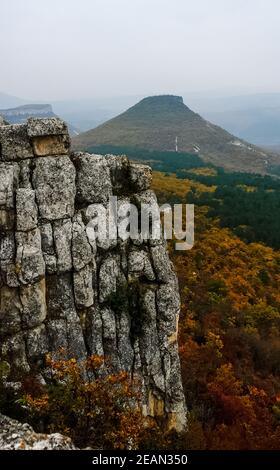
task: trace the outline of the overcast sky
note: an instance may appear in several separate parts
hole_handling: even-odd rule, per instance
[[[52,100],[105,96],[195,92],[214,90],[236,92],[280,92],[280,0],[0,0],[0,91],[31,99]]]

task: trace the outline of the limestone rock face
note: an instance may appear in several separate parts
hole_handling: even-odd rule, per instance
[[[118,196],[118,202],[150,205],[152,212],[157,210],[157,202],[154,193],[149,189],[152,175],[149,167],[132,163],[125,157],[95,155],[69,152],[69,136],[65,123],[56,118],[46,119],[31,119],[24,125],[0,125],[0,360],[10,364],[9,382],[33,370],[44,376],[44,357],[47,352],[56,353],[61,346],[71,358],[83,359],[90,354],[100,354],[118,370],[125,370],[141,381],[143,392],[143,412],[148,416],[164,415],[179,430],[185,425],[185,404],[182,387],[177,340],[177,325],[180,306],[177,281],[163,239],[150,240],[140,236],[134,240],[118,235],[106,241],[96,233],[93,221],[98,206],[103,208],[105,216],[109,213],[112,196]]]
[[[30,158],[34,156],[30,140],[29,140],[27,132],[27,125],[14,124],[16,125],[5,125],[0,127],[1,154],[1,160],[6,161],[13,161]]]

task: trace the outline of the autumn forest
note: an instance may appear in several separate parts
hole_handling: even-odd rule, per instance
[[[180,325],[180,350],[184,388],[189,409],[193,449],[278,449],[280,440],[280,304],[279,285],[280,281],[279,220],[276,216],[276,211],[279,207],[279,182],[270,178],[244,174],[225,174],[212,168],[203,167],[179,174],[155,172],[153,185],[160,202],[195,202],[195,245],[191,250],[184,252],[175,251],[170,243],[170,249],[179,280],[182,306]]]

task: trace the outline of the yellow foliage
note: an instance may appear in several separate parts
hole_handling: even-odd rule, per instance
[[[217,175],[217,171],[215,168],[209,167],[197,167],[199,168],[194,168],[186,171],[186,173],[198,175],[209,176],[215,176]]]
[[[55,359],[49,353],[45,359],[52,376],[52,382],[42,389],[40,395],[34,396],[30,393],[25,396],[25,403],[34,419],[44,421],[48,432],[60,432],[71,437],[79,446],[88,445],[95,447],[116,448],[121,449],[137,447],[144,431],[144,421],[141,411],[141,395],[139,385],[136,380],[132,381],[126,372],[122,371],[117,373],[112,371],[103,371],[104,357],[92,356],[85,361],[78,362],[75,358],[65,359]],[[64,352],[60,350],[57,356],[62,357]]]
[[[180,198],[184,198],[189,193],[191,189],[195,188],[198,192],[214,192],[216,188],[215,186],[207,186],[201,183],[194,181],[190,179],[181,179],[177,178],[175,174],[167,175],[163,173],[159,172],[153,172],[153,178],[152,189],[156,192],[159,197],[165,197],[167,200],[175,196]]]

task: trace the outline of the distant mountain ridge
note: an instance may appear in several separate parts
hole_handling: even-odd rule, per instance
[[[270,164],[280,164],[280,158],[242,140],[204,119],[185,105],[181,96],[167,95],[160,95],[145,98],[121,114],[94,129],[81,134],[73,139],[73,145],[75,149],[87,149],[98,146],[107,145],[165,151],[174,151],[174,159],[176,155],[175,151],[177,142],[179,152],[196,153],[205,161],[235,171],[245,171],[263,173],[267,173]]]
[[[12,108],[6,109],[0,109],[0,115],[3,119],[11,124],[21,124],[26,122],[28,118],[32,117],[43,118],[54,117],[58,117],[53,111],[51,104],[26,104]],[[78,130],[69,124],[68,123],[70,134],[73,136],[79,134]]]
[[[28,101],[24,99],[4,93],[0,91],[0,109],[12,108],[26,104],[28,104]]]
[[[22,123],[26,121],[30,117],[55,117],[55,114],[53,113],[52,106],[48,104],[28,104],[13,108],[5,109],[0,109],[0,115],[5,119],[11,123]]]

